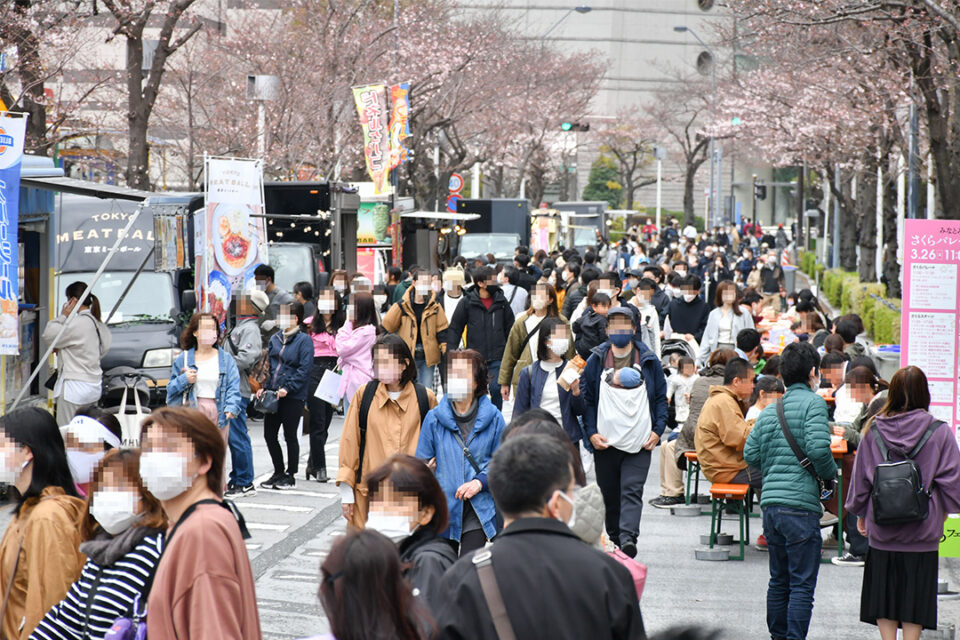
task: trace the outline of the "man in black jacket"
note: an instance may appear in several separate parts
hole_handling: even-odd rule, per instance
[[[486,359],[490,378],[489,388],[491,400],[498,409],[502,408],[503,401],[499,385],[497,381],[502,357],[508,337],[515,320],[514,313],[497,283],[495,272],[490,266],[484,266],[475,270],[472,275],[475,286],[464,294],[464,298],[457,308],[447,330],[447,353],[457,349],[460,336],[467,330],[465,348],[477,350]]]
[[[686,340],[695,340],[698,344],[701,340],[707,323],[710,308],[700,295],[702,284],[700,278],[694,275],[689,275],[682,281],[681,288],[683,292],[682,297],[673,299],[670,305],[668,314],[672,333],[683,334]]]
[[[520,287],[524,289],[529,293],[539,278],[532,274],[529,269],[530,263],[530,256],[524,253],[514,256],[514,264],[519,272],[519,279],[518,283]]]
[[[651,302],[657,310],[661,327],[663,328],[669,309],[671,298],[663,288],[664,273],[660,267],[653,265],[648,265],[643,268],[643,278],[647,278],[653,280],[656,284],[656,288],[652,298]]]
[[[489,599],[481,585],[480,573],[491,572],[506,614],[502,620],[519,640],[544,637],[553,640],[637,640],[646,638],[635,588],[629,572],[612,558],[583,543],[565,524],[573,519],[573,480],[570,453],[560,442],[543,435],[517,435],[508,439],[497,451],[489,465],[489,485],[506,526],[489,550],[478,550],[458,561],[442,578],[437,613],[438,640],[495,640],[506,637],[495,628]]]

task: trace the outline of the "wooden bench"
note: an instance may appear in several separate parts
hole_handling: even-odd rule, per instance
[[[711,527],[709,548],[713,548],[721,531],[722,516],[726,507],[733,507],[739,515],[739,541],[740,551],[739,556],[729,556],[730,560],[743,560],[745,556],[745,545],[749,538],[749,516],[747,512],[747,502],[751,487],[747,484],[728,484],[716,483],[711,486],[710,492],[711,496]]]
[[[696,451],[688,451],[683,454],[686,461],[687,471],[685,495],[685,505],[691,505],[691,495],[698,496],[699,492],[700,466]],[[691,480],[691,476],[694,481],[694,490],[692,495],[690,490]]]

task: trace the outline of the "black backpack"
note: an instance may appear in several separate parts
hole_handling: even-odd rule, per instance
[[[356,474],[356,488],[361,486],[363,470],[363,460],[365,452],[367,427],[369,411],[380,383],[375,380],[365,385],[360,405],[358,418],[360,435],[359,446],[359,462]],[[430,409],[428,395],[424,386],[415,382],[414,386],[419,410],[421,423]]]
[[[895,449],[905,459],[891,462],[889,447],[875,424],[872,431],[883,461],[875,467],[871,495],[874,522],[879,525],[892,525],[922,521],[928,517],[930,496],[929,487],[924,487],[920,470],[914,459],[932,435],[944,422],[935,419],[928,427],[916,446],[908,453]]]

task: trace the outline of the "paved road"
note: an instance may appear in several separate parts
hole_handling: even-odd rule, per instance
[[[256,583],[263,632],[265,640],[287,640],[327,632],[327,624],[317,598],[319,565],[335,538],[345,530],[335,485],[303,481],[304,451],[295,491],[258,490],[258,495],[237,501],[253,537],[247,542]],[[667,511],[648,507],[644,510],[638,556],[650,569],[641,608],[649,631],[658,632],[679,624],[726,629],[725,639],[765,639],[765,592],[767,577],[767,555],[750,548],[744,562],[706,563],[693,558],[700,536],[709,529],[709,518],[677,518]],[[858,621],[861,569],[822,564],[809,640],[841,640],[878,637],[875,631]],[[266,478],[271,467],[259,423],[250,424],[258,482]],[[343,418],[336,417],[331,428],[331,441],[327,448],[328,470],[336,469],[337,445]],[[940,602],[940,621],[960,624],[960,603]],[[960,567],[953,562],[941,565],[941,576],[949,579],[953,590],[960,590]],[[646,500],[658,494],[658,467],[655,455],[645,490]],[[0,527],[5,527],[9,518],[9,507],[0,511]],[[736,520],[724,523],[724,531],[734,531]],[[759,519],[752,520],[754,538],[759,532]]]

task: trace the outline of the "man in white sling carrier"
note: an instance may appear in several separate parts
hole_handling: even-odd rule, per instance
[[[627,555],[634,557],[643,505],[642,494],[650,464],[652,451],[657,445],[666,426],[667,415],[666,382],[659,358],[644,345],[636,335],[633,311],[624,307],[614,307],[608,313],[607,341],[594,349],[581,376],[585,407],[584,430],[594,450],[597,480],[603,494],[606,511],[606,527],[608,535]]]

